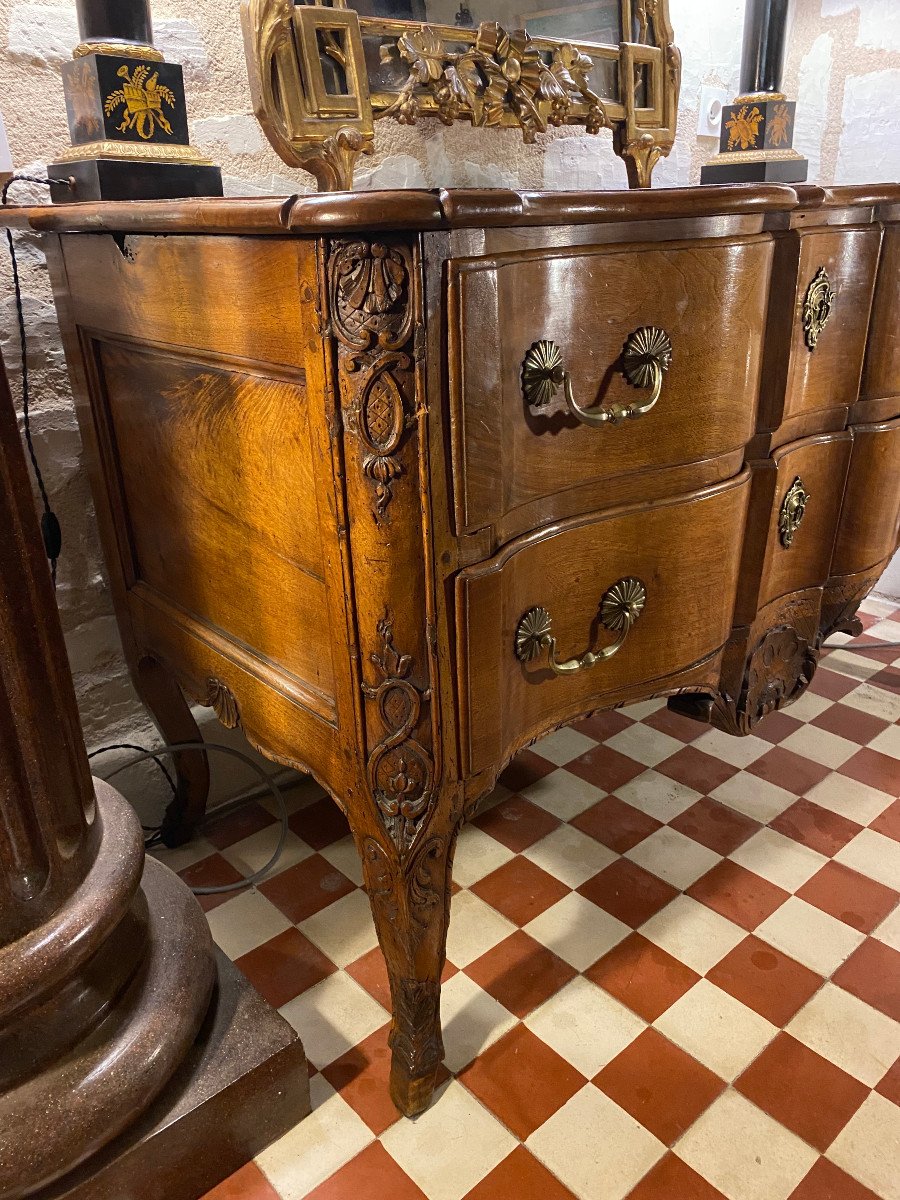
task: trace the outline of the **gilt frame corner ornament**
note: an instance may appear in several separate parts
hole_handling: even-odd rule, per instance
[[[489,20],[472,29],[356,14],[351,0],[318,0],[296,5],[293,0],[242,0],[241,17],[254,111],[274,149],[287,164],[313,173],[320,191],[350,190],[358,156],[373,153],[376,120],[391,119],[408,126],[430,116],[449,126],[460,120],[481,128],[517,128],[527,144],[552,127],[575,125],[593,135],[610,128],[616,153],[625,160],[629,187],[649,187],[656,162],[671,151],[675,135],[682,60],[674,41],[666,0],[620,0],[623,35],[635,37],[614,45],[530,36],[526,30],[508,30]],[[407,79],[390,91],[371,90],[363,39],[380,39],[381,62],[400,64]],[[590,77],[596,63],[616,63],[616,94],[605,97],[592,89]],[[329,85],[323,63],[334,65],[342,80],[340,91]]]

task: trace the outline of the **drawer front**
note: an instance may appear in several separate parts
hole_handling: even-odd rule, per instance
[[[784,406],[784,420],[814,411],[850,405],[858,398],[881,234],[878,227],[809,233],[801,237]],[[767,336],[778,339],[779,331],[770,329]]]
[[[849,468],[831,570],[831,575],[843,575],[860,571],[879,562],[895,550],[900,536],[900,418],[890,422],[856,427],[851,430],[853,440]]]
[[[885,228],[874,296],[861,394],[861,399],[874,400],[895,397],[900,407],[900,226],[890,225]]]
[[[722,645],[730,632],[750,476],[746,471],[731,481],[675,500],[621,509],[606,516],[573,520],[518,540],[489,561],[461,572],[456,585],[461,722],[464,756],[472,773],[501,763],[523,744],[557,724],[601,706],[618,691],[659,680],[704,659]],[[539,627],[533,620],[522,626],[523,617],[536,607],[549,613],[559,661],[614,642],[623,636],[615,621],[622,608],[612,584],[635,579],[646,592],[645,604],[613,657],[562,676],[548,668],[545,648],[529,662],[517,656],[517,643],[527,653],[529,631]]]
[[[771,511],[759,600],[760,607],[786,593],[822,585],[828,576],[851,445],[851,434],[845,433],[804,439],[790,444],[772,456],[777,468],[774,500]]]
[[[449,354],[457,528],[468,532],[494,524],[521,510],[522,518],[505,522],[507,537],[534,527],[536,519],[526,506],[552,494],[572,493],[570,508],[556,506],[558,516],[573,515],[611,503],[609,480],[637,472],[711,459],[742,447],[754,429],[761,340],[772,245],[767,235],[741,241],[680,243],[667,247],[593,247],[503,255],[490,259],[458,260],[449,264]],[[644,327],[663,330],[673,348],[657,404],[641,417],[597,426],[584,425],[566,409],[562,385],[545,403],[528,403],[523,392],[523,363],[530,348],[545,339],[554,342],[577,404],[584,407],[646,404],[652,389],[630,386],[623,373],[623,348],[630,334]]]

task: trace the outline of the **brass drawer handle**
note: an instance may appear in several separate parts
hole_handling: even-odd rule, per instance
[[[556,640],[552,635],[552,618],[545,608],[536,606],[527,611],[519,621],[515,637],[515,651],[517,659],[524,663],[535,661],[546,649],[549,667],[557,674],[570,674],[588,668],[616,654],[623,645],[632,626],[643,610],[646,602],[646,590],[642,582],[631,576],[619,580],[603,594],[600,607],[600,623],[607,629],[620,635],[608,646],[587,652],[579,657],[561,661],[556,658]]]
[[[802,321],[806,345],[810,352],[815,350],[818,340],[830,317],[836,293],[831,286],[829,277],[824,267],[820,265],[806,291],[802,312]]]
[[[622,372],[627,382],[636,388],[650,389],[650,397],[643,404],[628,404],[618,401],[605,407],[583,408],[575,401],[570,375],[563,363],[560,349],[554,341],[544,339],[531,346],[523,362],[522,387],[527,402],[537,408],[546,405],[562,385],[567,408],[578,420],[588,425],[617,424],[627,419],[634,419],[647,413],[656,405],[661,393],[664,373],[670,366],[672,355],[671,341],[665,331],[656,327],[645,326],[633,331],[625,341],[622,356]]]
[[[781,543],[786,548],[790,548],[804,516],[810,497],[803,484],[801,478],[797,476],[786,493],[780,507],[778,524]]]

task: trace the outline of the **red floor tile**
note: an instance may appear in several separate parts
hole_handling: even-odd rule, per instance
[[[375,1134],[379,1135],[401,1118],[388,1093],[391,1055],[388,1043],[389,1023],[348,1051],[338,1059],[322,1069],[322,1074],[364,1121]]]
[[[699,980],[700,975],[638,933],[632,933],[583,973],[586,977],[649,1022],[654,1021]]]
[[[647,769],[644,765],[608,746],[603,745],[589,751],[567,764],[565,769],[606,792],[613,792]]]
[[[871,829],[895,840],[900,842],[900,799],[882,812],[882,814],[869,824]]]
[[[524,1146],[520,1145],[474,1188],[465,1195],[464,1200],[575,1200],[574,1195],[534,1157]]]
[[[873,938],[867,938],[833,975],[832,980],[837,985],[895,1020],[900,1022],[900,952]]]
[[[697,721],[664,707],[647,716],[642,723],[650,727],[686,743],[690,743],[710,728],[703,722]]]
[[[707,754],[691,745],[685,747],[657,766],[657,771],[703,794],[708,794],[737,773],[737,768]]]
[[[292,831],[314,849],[319,850],[350,834],[350,827],[344,814],[330,797],[326,796],[306,807],[300,809],[291,815],[288,823]]]
[[[344,968],[348,974],[387,1009],[391,1010],[391,997],[386,964],[381,948],[377,946]],[[445,982],[459,972],[457,967],[446,960],[441,976],[441,983]]]
[[[598,713],[574,723],[573,728],[587,736],[594,738],[597,742],[602,742],[636,723],[636,722],[618,710],[611,710]]]
[[[276,818],[260,805],[254,803],[242,807],[231,813],[219,818],[213,818],[202,830],[202,836],[218,849],[224,849],[274,823]]]
[[[869,1094],[869,1088],[783,1031],[764,1050],[735,1083],[736,1089],[780,1123],[824,1153]]]
[[[561,824],[560,819],[520,795],[511,795],[475,818],[474,824],[517,854],[547,835]]]
[[[851,691],[859,685],[859,680],[843,675],[820,666],[815,673],[809,687],[809,691],[824,698],[839,702]]]
[[[499,777],[499,782],[511,792],[518,792],[536,782],[557,768],[555,764],[543,758],[534,752],[526,749],[520,752]]]
[[[279,1193],[274,1189],[256,1164],[251,1162],[241,1168],[199,1199],[202,1200],[280,1200]]]
[[[823,710],[810,724],[861,745],[866,745],[891,723],[886,720],[842,703],[836,703]]]
[[[625,1200],[725,1200],[724,1195],[670,1151],[659,1161],[627,1196]]]
[[[275,1008],[279,1008],[335,971],[336,965],[295,928],[292,927],[235,960],[235,964],[259,993]]]
[[[882,1078],[875,1090],[880,1094],[891,1100],[894,1104],[900,1107],[900,1057]]]
[[[839,863],[830,861],[796,891],[799,897],[839,920],[863,932],[870,933],[889,914],[900,899],[900,895],[886,886]]]
[[[662,826],[660,822],[634,808],[615,796],[609,795],[573,819],[569,823],[621,855]]]
[[[219,854],[213,854],[178,873],[181,879],[191,888],[229,885],[241,882],[245,878],[236,868]],[[233,891],[209,895],[197,895],[196,899],[204,912],[208,912],[242,892],[247,888],[237,888]]]
[[[670,827],[724,856],[729,854],[746,841],[761,828],[760,823],[708,797],[703,797],[669,823]]]
[[[572,967],[523,931],[518,930],[465,968],[465,974],[486,991],[521,1020],[578,974]]]
[[[776,1025],[784,1026],[819,988],[824,981],[821,976],[750,934],[706,974],[708,979]]]
[[[528,859],[518,855],[507,863],[487,875],[471,886],[470,890],[517,925],[523,926],[564,897],[571,889]]]
[[[726,1087],[723,1080],[650,1027],[643,1032],[597,1074],[592,1082],[665,1144],[670,1145],[682,1134]]]
[[[306,1196],[306,1200],[359,1200],[364,1197],[368,1200],[429,1200],[425,1194],[398,1165],[379,1142],[374,1142],[342,1168]]]
[[[751,932],[789,898],[788,892],[734,862],[723,860],[688,888],[686,894]]]
[[[626,858],[619,858],[583,884],[577,890],[580,894],[623,922],[636,929],[672,900],[678,893],[676,888]]]
[[[830,857],[834,855],[860,832],[862,826],[840,815],[823,808],[807,799],[801,798],[782,813],[770,823],[771,828],[794,840]]]
[[[867,747],[861,749],[843,764],[839,769],[839,773],[863,783],[895,797],[900,793],[900,767],[895,759],[871,748]]]
[[[759,722],[753,730],[755,735],[773,744],[778,744],[802,726],[803,722],[787,713],[777,711],[767,715],[763,720]]]
[[[776,746],[747,767],[748,772],[799,796],[803,795],[810,790],[830,773],[828,768],[781,746]]]
[[[879,1197],[825,1158],[820,1158],[787,1200],[879,1200]]]
[[[872,676],[867,682],[872,685],[894,693],[900,693],[900,669],[893,667],[888,667]]]
[[[585,1077],[523,1025],[518,1025],[491,1046],[460,1074],[459,1079],[522,1141],[547,1120],[585,1084]]]
[[[355,885],[322,856],[316,854],[289,868],[275,877],[264,881],[258,885],[258,890],[294,923],[307,919],[333,902],[355,890]]]

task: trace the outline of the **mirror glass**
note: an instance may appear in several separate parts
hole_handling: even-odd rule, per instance
[[[525,28],[532,37],[549,37],[616,45],[623,40],[621,28],[621,0],[350,0],[350,5],[362,16],[420,21],[428,23],[473,28],[484,22],[496,21],[507,30]]]

